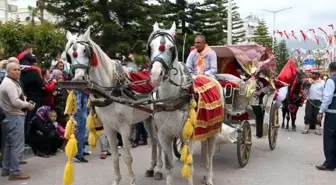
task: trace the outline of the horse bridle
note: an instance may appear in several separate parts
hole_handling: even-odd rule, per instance
[[[159,62],[162,64],[166,71],[164,75],[165,77],[169,76],[169,72],[173,69],[173,63],[177,56],[176,55],[176,49],[177,51],[175,40],[173,36],[166,32],[161,30],[154,32],[150,38],[149,39],[147,45],[147,53],[150,61],[149,62],[149,70],[151,70],[154,62]],[[174,45],[175,46],[171,48],[172,56],[171,61],[165,61],[162,57],[158,56],[155,56],[152,60],[151,57],[151,47],[150,45],[152,41],[160,36],[161,38],[160,43],[160,47],[162,44],[165,48],[166,40],[166,36],[170,42],[171,41]],[[163,53],[165,51],[161,51],[161,52],[159,55]]]
[[[92,65],[93,59],[93,49],[91,45],[88,41],[72,41],[70,44],[70,45],[66,52],[66,56],[67,60],[71,65],[71,70],[74,74],[76,69],[83,69],[88,73]],[[77,59],[78,55],[77,50],[77,44],[81,44],[85,46],[85,50],[84,51],[89,60],[89,62],[87,65],[83,64],[80,63]],[[72,46],[73,51],[72,55],[76,62],[74,63],[73,63],[69,54],[67,53]]]

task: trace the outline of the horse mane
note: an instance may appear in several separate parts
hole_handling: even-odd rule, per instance
[[[93,51],[96,56],[99,63],[98,65],[101,65],[102,69],[103,69],[106,71],[106,75],[108,75],[109,79],[113,79],[116,73],[117,73],[116,68],[117,62],[118,62],[117,60],[113,60],[110,58],[108,56],[96,43],[91,40],[90,39],[90,43],[92,47]]]

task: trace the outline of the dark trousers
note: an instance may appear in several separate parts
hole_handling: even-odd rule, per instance
[[[326,113],[326,114],[324,122],[323,144],[324,148],[324,154],[326,159],[324,163],[324,166],[331,168],[336,168],[336,126],[335,122],[336,118],[336,114]]]
[[[38,108],[40,108],[40,102],[37,102],[33,101],[35,102],[35,106],[34,110],[30,111],[27,111],[27,113],[25,119],[24,129],[25,137],[26,144],[27,144],[28,138],[29,132],[30,134],[30,123],[31,119],[35,116]]]
[[[305,114],[304,121],[305,125],[310,125],[310,129],[315,129],[316,124],[318,124],[317,121],[317,115],[319,111],[319,108],[322,102],[319,100],[312,100],[308,99],[306,105],[305,110]]]
[[[60,136],[53,134],[55,135],[47,135],[49,136],[41,135],[35,136],[30,140],[30,144],[34,152],[40,152],[44,154],[51,154],[56,153],[58,148],[61,146],[63,142],[63,138],[59,137]]]
[[[141,141],[146,141],[148,137],[147,135],[147,131],[145,129],[143,122],[140,122],[135,125],[136,129],[136,137],[134,143],[138,144],[140,140]]]

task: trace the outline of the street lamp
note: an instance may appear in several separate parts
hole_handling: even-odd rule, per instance
[[[275,17],[276,13],[280,12],[285,10],[292,9],[292,7],[287,7],[289,8],[285,8],[274,11],[271,10],[261,9],[260,10],[268,12],[273,13],[273,27],[272,42],[272,51],[275,52],[274,49],[275,43],[274,45],[275,38],[274,40],[275,36]]]

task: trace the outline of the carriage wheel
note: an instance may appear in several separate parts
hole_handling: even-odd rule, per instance
[[[252,142],[252,138],[251,129],[249,122],[246,120],[241,123],[241,127],[238,131],[237,146],[237,151],[238,161],[241,167],[244,167],[248,163],[251,151]]]
[[[278,131],[279,125],[279,120],[278,109],[276,108],[272,105],[271,112],[270,121],[270,125],[268,131],[268,136],[270,149],[273,150],[275,149],[277,142]]]
[[[173,143],[173,150],[175,157],[177,157],[179,160],[181,156],[181,152],[183,145],[183,144],[182,140],[178,139],[179,138],[174,138]]]

